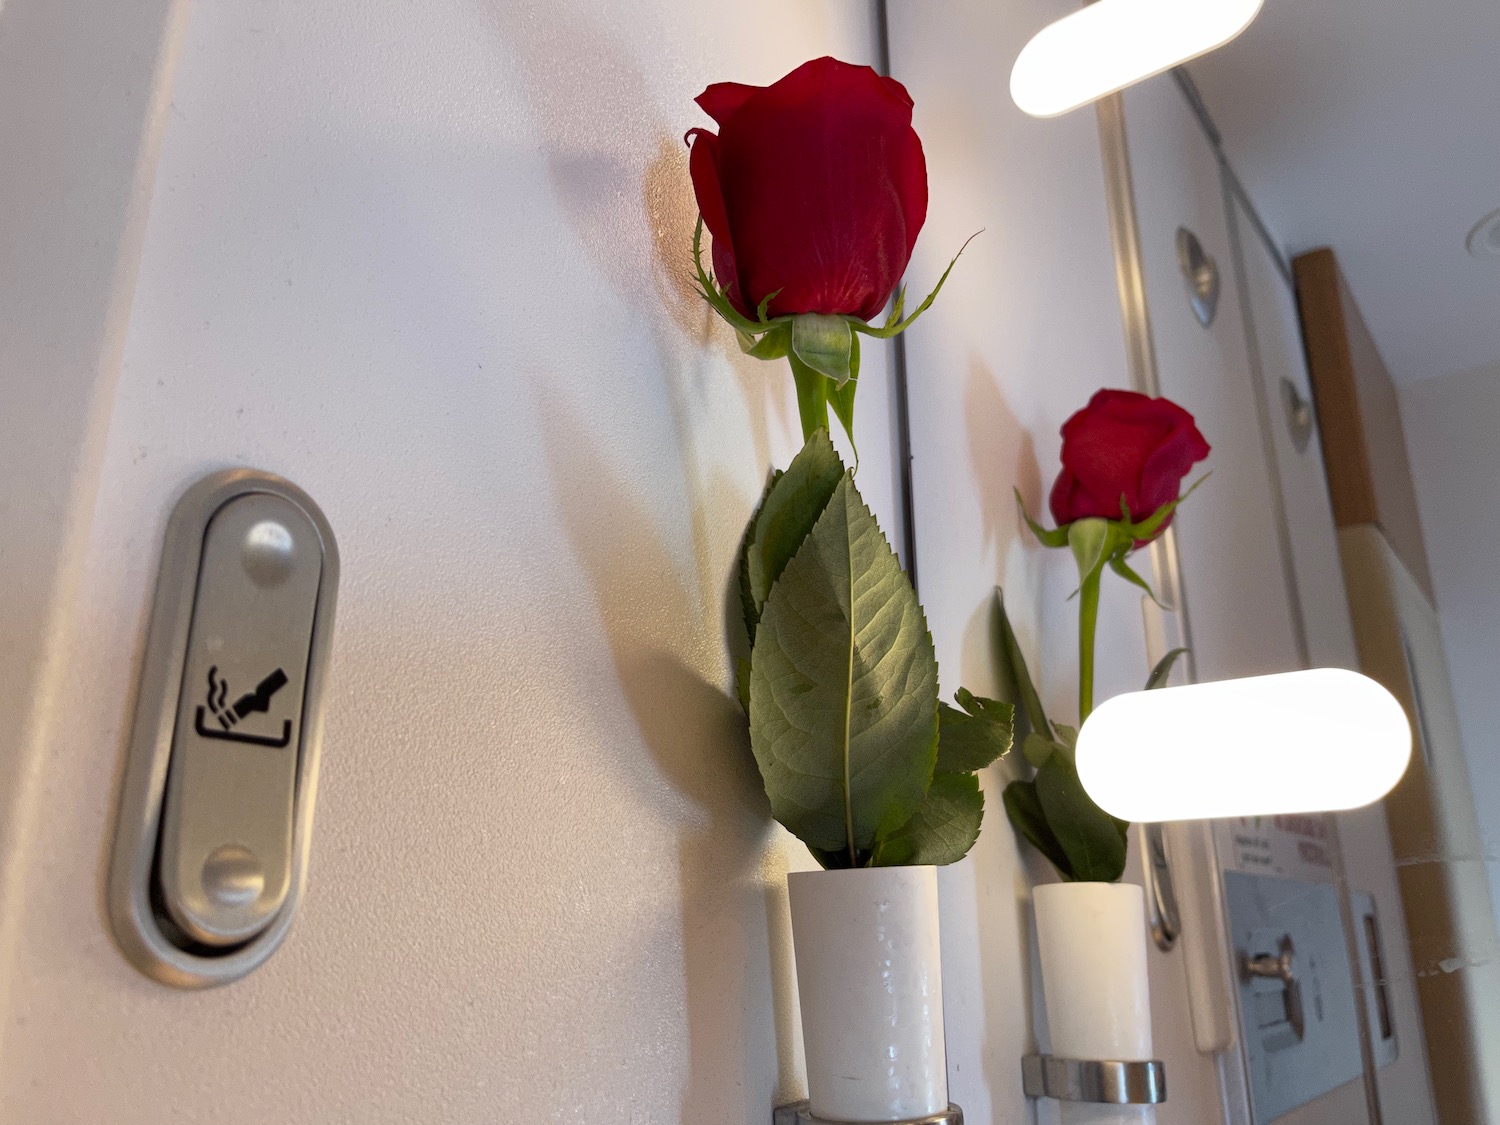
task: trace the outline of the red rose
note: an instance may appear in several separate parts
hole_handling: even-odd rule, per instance
[[[1160,507],[1180,497],[1181,482],[1195,463],[1206,458],[1211,449],[1196,427],[1193,416],[1172,401],[1121,390],[1102,389],[1062,426],[1062,470],[1051,491],[1050,508],[1058,526],[1089,517],[1122,519],[1121,496],[1126,500],[1132,522],[1142,522]]]
[[[880,313],[905,270],[927,210],[926,166],[921,144],[912,126],[912,100],[902,85],[871,70],[826,57],[807,62],[767,88],[725,82],[711,85],[695,100],[721,127],[718,135],[702,128],[689,131],[690,169],[700,213],[713,239],[713,272],[735,306],[751,317],[765,295],[780,291],[768,310],[771,316],[807,313],[852,315],[866,321]]]

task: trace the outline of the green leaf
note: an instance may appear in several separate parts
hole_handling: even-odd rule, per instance
[[[1032,731],[1027,733],[1022,743],[1022,755],[1032,767],[1039,768],[1047,761],[1058,748],[1058,744]]]
[[[1145,690],[1157,689],[1167,685],[1172,670],[1177,660],[1189,651],[1186,647],[1178,647],[1168,652],[1157,664],[1153,669],[1145,685]]]
[[[1014,709],[1010,704],[980,698],[961,690],[957,698],[964,709],[955,708],[943,702],[939,702],[939,735],[937,765],[939,771],[961,773],[985,768],[1011,749]]]
[[[880,329],[858,321],[852,323],[853,330],[878,338],[890,338],[906,330],[933,304],[957,261],[969,244],[980,232],[975,232],[963,245],[944,271],[935,287],[915,311],[903,320],[899,318],[900,307],[904,302],[904,297],[885,324]]]
[[[850,376],[842,385],[829,388],[827,393],[828,401],[843,427],[855,456],[856,471],[858,467],[858,451],[854,431],[854,400],[858,385],[860,365],[860,344],[857,336],[851,338],[850,369]]]
[[[1003,591],[997,588],[996,594],[1000,631],[999,671],[1006,700],[1020,707],[1029,729],[1045,738],[1050,738],[1052,733],[1009,620],[1005,609]]]
[[[877,835],[907,821],[926,797],[937,755],[937,667],[932,640],[919,602],[896,557],[846,471],[814,527],[772,587],[761,618],[752,655],[750,725],[752,746],[775,818],[812,848],[847,851],[852,864],[874,845]]]
[[[748,523],[742,536],[738,557],[737,568],[738,590],[741,603],[742,616],[748,640],[753,644],[754,634],[763,597],[758,601],[754,596],[750,573],[749,558],[757,524],[765,508],[766,502],[782,474],[782,470],[773,469],[769,475],[754,514]]]
[[[1069,545],[1069,535],[1067,526],[1050,529],[1045,528],[1032,518],[1017,488],[1014,492],[1017,505],[1023,519],[1035,537],[1045,546],[1051,548],[1059,548]]]
[[[750,698],[750,678],[751,664],[750,660],[742,658],[736,661],[736,694],[743,710],[748,714]]]
[[[811,531],[846,471],[825,430],[819,429],[810,438],[785,471],[776,475],[752,524],[744,553],[745,612],[748,633],[754,643],[763,608],[774,584]]]
[[[1115,882],[1123,875],[1126,859],[1126,842],[1114,818],[1096,805],[1086,793],[1072,764],[1061,754],[1055,754],[1038,770],[1035,780],[1037,795],[1043,814],[1067,857],[1073,878],[1082,881]]]
[[[1117,528],[1115,522],[1095,517],[1077,519],[1068,525],[1068,543],[1072,550],[1081,582],[1099,573],[1105,563],[1112,554],[1117,541]]]
[[[1058,744],[1070,751],[1076,747],[1077,729],[1061,723],[1053,723],[1053,730]]]
[[[804,313],[792,317],[791,336],[791,351],[803,364],[835,381],[840,386],[850,379],[853,334],[849,320],[842,316],[811,313]]]
[[[858,856],[856,863],[851,864],[849,855],[846,849],[828,851],[808,845],[808,850],[821,867],[827,870],[847,869],[853,866],[863,866],[868,856]]]
[[[1003,792],[1003,803],[1009,820],[1027,841],[1047,858],[1065,879],[1073,879],[1071,867],[1067,855],[1047,821],[1037,794],[1035,783],[1030,781],[1014,781]]]
[[[1014,713],[1014,705],[1009,702],[994,700],[978,696],[961,686],[955,693],[955,700],[964,711],[975,717],[987,717],[994,721],[1009,724],[1013,723]]]
[[[977,840],[983,817],[984,803],[977,776],[971,773],[936,772],[926,797],[907,822],[877,845],[873,864],[881,866],[920,865],[947,865],[962,859]]]

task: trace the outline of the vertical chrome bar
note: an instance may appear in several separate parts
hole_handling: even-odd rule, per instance
[[[1147,296],[1122,97],[1116,93],[1096,103],[1101,152],[1104,166],[1106,196],[1129,371],[1134,390],[1157,397],[1161,391]],[[1186,665],[1188,680],[1196,680],[1186,596],[1174,528],[1170,527],[1148,547],[1154,588],[1163,607],[1177,613],[1182,644],[1187,648]]]
[[[1096,103],[1106,196],[1127,355],[1132,387],[1142,393],[1159,397],[1161,389],[1150,316],[1122,97],[1117,93]],[[1148,547],[1154,588],[1163,607],[1175,613],[1179,638],[1188,651],[1185,661],[1187,680],[1196,681],[1188,606],[1175,531],[1171,527]],[[1245,1078],[1248,1064],[1241,1035],[1237,1048],[1219,1052],[1221,1111],[1226,1123],[1252,1120]],[[1216,934],[1199,936],[1204,943],[1227,943],[1228,926],[1222,888],[1222,870],[1207,824],[1197,824],[1192,829],[1203,834],[1204,855],[1211,870],[1207,874],[1213,902],[1209,916],[1216,920]],[[1162,871],[1147,860],[1147,880],[1172,876],[1169,862]],[[1239,1025],[1238,992],[1230,989],[1231,1020]]]
[[[890,343],[897,440],[896,452],[902,527],[901,536],[901,559],[914,591],[919,591],[918,582],[913,472],[906,353],[904,337],[898,334]],[[887,0],[874,0],[873,15],[876,46],[876,66],[879,73],[889,76],[891,72],[890,39]]]

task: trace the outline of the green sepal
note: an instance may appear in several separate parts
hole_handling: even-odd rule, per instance
[[[1117,574],[1142,590],[1157,606],[1161,605],[1149,583],[1132,568],[1128,564],[1126,560],[1129,553],[1129,540],[1124,547],[1116,552],[1109,560],[1109,567]]]
[[[1042,808],[1034,781],[1013,781],[1005,788],[1002,799],[1008,818],[1021,835],[1049,861],[1065,879],[1073,879],[1069,858],[1048,822]]]
[[[853,334],[850,319],[843,316],[806,313],[791,317],[790,352],[808,367],[830,378],[840,387],[851,378],[851,357]]]
[[[787,356],[791,367],[797,394],[799,414],[805,440],[811,440],[813,434],[828,427],[828,393],[833,384],[826,376],[802,363],[794,351]]]
[[[843,384],[828,388],[827,393],[828,402],[843,427],[855,457],[855,467],[857,472],[859,457],[854,432],[854,401],[858,386],[861,359],[860,344],[858,336],[851,336],[850,367],[850,376]]]
[[[906,290],[905,285],[900,285],[897,290],[887,321],[887,325],[899,322],[903,316]]]
[[[1186,647],[1179,647],[1170,651],[1156,664],[1146,682],[1144,690],[1153,690],[1166,686],[1173,668],[1177,660],[1189,651]]]
[[[977,839],[983,820],[984,802],[978,779],[973,773],[935,772],[926,797],[906,823],[876,844],[871,862],[871,866],[946,865],[963,859]]]
[[[970,772],[987,767],[1012,748],[1014,708],[1011,704],[977,697],[961,688],[956,697],[962,710],[943,702],[939,702],[939,737],[936,769],[945,772]]]
[[[1212,472],[1206,472],[1177,498],[1161,506],[1140,523],[1130,523],[1128,506],[1122,494],[1122,511],[1124,518],[1122,522],[1133,541],[1144,543],[1153,539],[1160,531],[1163,525],[1176,509],[1183,502],[1210,476]]]
[[[1029,513],[1018,489],[1014,491],[1018,508],[1026,524],[1038,541],[1048,548],[1061,548],[1069,545],[1068,527],[1066,525],[1053,529],[1048,529],[1039,524]]]
[[[1076,748],[1077,734],[1077,729],[1068,725],[1054,722],[1052,725],[1056,740],[1060,745],[1071,751]]]
[[[935,287],[913,313],[903,319],[901,315],[904,302],[904,291],[898,294],[898,300],[885,324],[877,327],[855,320],[851,320],[851,326],[854,331],[877,338],[891,338],[906,330],[933,304],[957,261],[974,237],[983,232],[976,232],[963,245],[944,271]]]
[[[741,350],[751,357],[764,360],[773,360],[785,357],[789,352],[791,344],[791,329],[789,324],[782,323],[776,325],[761,335],[758,340],[750,334],[739,328],[734,329]]]
[[[718,314],[738,332],[752,337],[757,336],[781,324],[789,323],[791,317],[766,318],[769,303],[779,291],[770,294],[762,300],[757,310],[757,320],[752,320],[738,311],[728,299],[724,291],[704,267],[702,259],[702,240],[704,224],[701,214],[695,227],[693,242],[693,257],[696,275],[695,284],[700,295]]]
[[[1107,561],[1111,558],[1118,542],[1118,526],[1117,522],[1095,517],[1077,519],[1068,525],[1068,543],[1073,553],[1081,584],[1098,575]]]

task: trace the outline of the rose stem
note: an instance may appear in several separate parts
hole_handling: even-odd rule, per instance
[[[1079,647],[1079,722],[1080,728],[1092,711],[1095,651],[1095,638],[1101,589],[1102,567],[1095,567],[1092,573],[1083,577],[1080,588]]]

